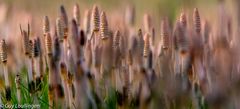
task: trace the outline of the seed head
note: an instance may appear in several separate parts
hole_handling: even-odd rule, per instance
[[[26,31],[23,31],[22,34],[23,46],[25,55],[28,55],[29,53],[29,47],[28,49],[29,45],[29,37]]]
[[[188,50],[189,46],[189,42],[185,32],[183,29],[183,28],[180,22],[177,22],[174,32],[174,36],[175,40],[174,44],[177,49],[179,49],[180,53],[184,53]]]
[[[187,26],[187,21],[186,14],[185,13],[181,13],[180,18],[179,20],[183,27],[186,28]]]
[[[127,24],[129,24],[133,26],[135,22],[135,10],[134,6],[128,6],[126,10],[125,16],[125,20]]]
[[[162,48],[164,49],[168,49],[169,47],[169,35],[168,24],[166,19],[164,19],[161,23],[161,36],[162,40],[161,38],[162,44]]]
[[[19,74],[17,74],[15,78],[16,88],[19,89],[20,87],[20,85],[21,79]]]
[[[96,6],[95,4],[92,10],[91,19],[91,23],[92,27],[91,25],[92,31],[99,31],[99,21],[100,23],[99,12],[97,4]]]
[[[73,17],[75,20],[78,26],[80,25],[80,12],[79,5],[77,4],[75,4],[73,8]]]
[[[33,43],[33,49],[32,53],[33,57],[39,57],[40,53],[40,49],[38,40],[36,38]]]
[[[148,33],[146,33],[144,37],[144,45],[143,56],[146,57],[148,56],[150,49],[150,44],[149,39],[150,37]]]
[[[45,38],[45,42],[46,52],[48,55],[51,54],[52,54],[52,39],[50,35],[50,33],[47,33]]]
[[[33,56],[34,49],[32,40],[29,40],[29,48],[28,46],[30,53],[29,54],[29,58],[32,58]]]
[[[133,63],[132,50],[129,50],[128,53],[128,64],[130,65],[134,64]]]
[[[101,13],[100,22],[100,29],[101,37],[102,39],[106,39],[108,36],[108,24],[105,12],[103,12]]]
[[[62,19],[61,18],[57,18],[56,23],[57,36],[59,37],[60,42],[62,42],[64,38],[64,23]]]
[[[91,20],[90,20],[91,18],[91,14],[90,10],[85,10],[84,16],[84,20],[83,23],[85,24],[83,24],[85,32],[89,34],[90,32],[90,26]]]
[[[142,34],[142,30],[140,28],[138,31],[138,46],[141,56],[143,56],[144,42],[143,35]]]
[[[43,33],[45,34],[49,32],[50,32],[50,25],[48,16],[45,16],[43,20]]]
[[[64,80],[67,80],[67,68],[65,63],[61,63],[60,66],[61,74]]]
[[[55,61],[59,61],[60,59],[61,53],[60,42],[58,38],[59,37],[55,37],[54,42],[54,56],[53,56]]]
[[[144,21],[144,26],[145,32],[150,32],[151,31],[152,23],[151,25],[152,21],[151,23],[151,18],[149,14],[144,14],[144,19],[143,23]]]
[[[7,47],[6,43],[4,39],[2,39],[0,43],[0,58],[1,62],[5,64],[7,61]]]
[[[72,39],[73,41],[77,41],[78,37],[78,29],[77,24],[75,19],[72,19],[71,27],[72,35]]]
[[[60,8],[60,18],[63,20],[64,28],[67,28],[68,26],[68,17],[65,9],[63,5],[61,5]]]
[[[113,42],[113,48],[121,47],[120,46],[120,34],[119,30],[117,30],[114,35]]]
[[[194,9],[193,17],[195,32],[198,34],[200,34],[201,30],[201,23],[200,19],[201,21],[200,17],[199,12],[197,8]]]

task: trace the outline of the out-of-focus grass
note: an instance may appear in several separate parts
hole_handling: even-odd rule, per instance
[[[11,102],[7,102],[5,99],[5,97],[2,97],[3,102],[4,104],[8,103],[16,105],[18,104],[19,105],[30,104],[39,105],[41,109],[45,109],[49,108],[48,99],[48,82],[47,77],[48,79],[48,73],[45,74],[43,78],[43,82],[41,83],[42,87],[43,88],[39,91],[32,94],[29,92],[27,78],[27,70],[24,66],[24,68],[22,68],[20,72],[21,78],[20,88],[21,96],[21,103],[17,98],[17,92],[16,85],[14,80],[15,75],[11,75],[11,92]],[[4,95],[3,93],[2,95]]]

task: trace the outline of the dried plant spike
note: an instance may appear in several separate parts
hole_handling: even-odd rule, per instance
[[[43,33],[45,34],[50,32],[50,25],[48,16],[44,16],[43,23]]]
[[[68,17],[65,9],[63,5],[61,5],[60,8],[60,12],[61,16],[60,14],[62,21],[63,19],[64,27],[67,28],[68,26]]]
[[[186,15],[183,11],[180,16],[180,20],[179,18],[180,22],[185,29],[187,26],[187,20]]]
[[[135,10],[134,6],[130,6],[132,5],[128,6],[126,9],[125,18],[126,23],[131,25],[132,27],[135,23]]]
[[[140,28],[138,31],[138,38],[139,42],[138,40],[138,46],[140,50],[141,56],[143,55],[144,41],[142,31]]]
[[[199,13],[198,8],[195,8],[194,11],[193,15],[194,27],[197,34],[200,34],[201,30],[201,21]]]
[[[113,48],[121,47],[120,46],[120,34],[119,30],[117,30],[114,35],[113,42]]]
[[[52,39],[50,35],[50,33],[47,33],[45,38],[45,42],[46,52],[48,55],[52,54]]]
[[[6,43],[4,39],[2,39],[0,43],[0,59],[2,63],[6,64],[7,62],[7,47]]]
[[[183,30],[182,26],[180,22],[177,22],[176,25],[174,32],[174,36],[176,39],[174,43],[174,45],[175,45],[178,50],[179,48],[180,53],[183,53],[187,52],[187,51],[189,47],[189,43],[184,30]]]
[[[79,5],[77,4],[75,4],[73,8],[73,17],[75,20],[78,26],[80,26],[80,12]]]
[[[57,18],[56,21],[56,25],[57,35],[59,38],[59,39],[61,43],[64,39],[64,23],[62,19],[61,18]]]
[[[151,30],[152,24],[151,23],[151,19],[149,14],[144,14],[144,19],[143,20],[145,32],[150,32]]]
[[[67,80],[67,75],[68,77],[67,72],[67,68],[65,63],[61,63],[60,65],[61,75],[64,81],[66,82]]]
[[[90,33],[90,29],[91,19],[90,21],[91,17],[91,13],[90,10],[85,10],[84,15],[84,19],[83,24],[85,32],[89,34]]]
[[[128,64],[130,65],[134,64],[133,63],[132,50],[129,50],[128,53]]]
[[[106,39],[108,36],[108,24],[105,12],[103,12],[101,13],[100,22],[100,31],[101,37],[102,39]]]
[[[146,57],[148,56],[150,49],[150,44],[149,39],[150,37],[148,33],[146,33],[144,37],[144,45],[143,56]]]
[[[203,26],[204,31],[203,29],[204,33],[203,31],[204,38],[204,42],[206,45],[209,41],[209,36],[211,29],[211,28],[208,21],[204,21]]]
[[[92,10],[91,19],[91,25],[92,31],[99,31],[100,18],[98,6],[96,5],[94,5]]]
[[[164,19],[161,23],[161,36],[162,40],[161,38],[162,44],[162,48],[164,49],[168,49],[169,47],[169,35],[168,30],[169,32],[168,27],[167,19]]]
[[[29,44],[29,37],[26,31],[22,31],[22,37],[23,43],[23,47],[25,55],[28,55],[29,53],[29,48],[28,50]]]
[[[39,44],[36,38],[35,40],[34,38],[33,47],[32,53],[33,57],[39,57],[40,53],[40,49]]]
[[[33,49],[33,44],[32,40],[29,40],[29,47],[28,48],[30,52],[29,54],[29,58],[32,58],[33,57],[34,47]]]
[[[54,59],[55,61],[59,61],[60,59],[61,53],[60,42],[58,38],[59,37],[55,37],[54,42]]]

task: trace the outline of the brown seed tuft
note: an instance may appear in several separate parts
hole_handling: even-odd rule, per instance
[[[186,14],[185,13],[181,13],[179,20],[183,27],[186,28],[187,26],[187,21]]]
[[[117,30],[114,35],[113,42],[113,48],[115,49],[119,47],[120,47],[120,34],[119,30]]]
[[[26,31],[23,31],[22,33],[23,47],[25,55],[28,55],[29,53],[29,47],[28,49],[29,45],[29,36]]]
[[[57,37],[58,35],[60,42],[62,42],[64,38],[64,23],[62,19],[61,18],[57,18],[56,21]]]
[[[150,44],[149,40],[150,36],[147,32],[144,37],[144,43],[143,56],[146,57],[148,56],[150,49]]]
[[[52,54],[52,39],[50,35],[50,33],[47,33],[45,38],[45,42],[46,52],[48,55]]]
[[[67,28],[68,26],[68,17],[65,9],[63,5],[61,5],[60,8],[60,18],[63,20],[64,28]]]
[[[33,54],[33,51],[34,53],[33,44],[32,40],[29,40],[29,47],[28,48],[30,52],[29,54],[29,58],[32,58],[33,56],[32,52]]]
[[[201,21],[199,13],[198,8],[195,8],[194,11],[193,15],[193,19],[195,31],[197,34],[200,34],[201,30]]]
[[[135,10],[134,6],[128,6],[126,9],[125,15],[125,19],[126,23],[132,26],[135,24]]]
[[[33,57],[39,57],[40,53],[40,49],[38,40],[36,39],[34,39],[33,45],[33,49],[32,53]]]
[[[109,33],[108,28],[108,24],[105,12],[103,12],[101,13],[100,22],[100,31],[101,37],[102,39],[106,39],[108,36],[108,31]]]
[[[98,6],[96,5],[95,4],[92,10],[91,19],[91,25],[92,31],[99,31],[99,26],[100,20]]]
[[[177,22],[176,25],[174,32],[174,36],[175,40],[174,44],[177,49],[182,53],[184,53],[188,51],[189,46],[189,42],[185,32],[180,22]]]
[[[4,39],[2,39],[0,43],[0,59],[2,63],[6,63],[7,61],[7,47],[6,43]]]
[[[75,20],[78,26],[80,26],[80,12],[79,5],[77,4],[75,4],[73,8],[73,17]]]
[[[85,10],[84,17],[83,25],[84,29],[87,34],[90,34],[90,29],[91,19],[90,21],[91,17],[91,13],[90,10]]]
[[[164,49],[168,49],[169,47],[169,31],[167,19],[164,19],[161,23],[161,36],[162,40],[161,38],[162,44],[162,48]]]
[[[149,14],[144,14],[144,19],[143,20],[145,32],[150,32],[151,31],[152,23],[151,18]]]
[[[48,16],[45,16],[43,20],[43,33],[45,34],[49,32],[50,32],[50,25]]]

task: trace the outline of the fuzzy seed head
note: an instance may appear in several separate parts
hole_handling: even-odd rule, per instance
[[[187,21],[186,14],[185,13],[181,13],[179,21],[180,21],[180,22],[183,26],[185,29],[187,26]]]
[[[200,34],[201,30],[201,21],[198,9],[196,8],[194,9],[193,18],[195,31],[197,34]]]
[[[56,38],[55,36],[54,41],[54,55],[53,56],[55,61],[59,61],[60,59],[61,53],[60,42],[57,36]]]
[[[91,25],[92,31],[99,31],[100,18],[99,13],[98,6],[96,5],[95,4],[92,10],[91,19]]]
[[[67,68],[65,63],[61,63],[60,66],[61,74],[64,80],[68,79],[67,78]]]
[[[145,32],[150,32],[151,30],[152,25],[151,22],[151,18],[149,14],[144,14],[144,20],[143,18],[144,22],[143,20]]]
[[[29,47],[28,49],[29,45],[29,37],[26,31],[23,31],[22,36],[23,43],[23,47],[25,55],[28,55],[29,53]]]
[[[79,5],[77,4],[75,4],[73,8],[73,17],[75,20],[78,26],[79,24],[80,26],[80,12]]]
[[[140,28],[138,31],[138,47],[140,51],[141,57],[143,55],[144,43],[144,41],[142,31]]]
[[[182,26],[180,22],[177,22],[174,32],[175,42],[174,41],[176,48],[178,48],[181,53],[185,53],[188,49],[189,48],[189,44],[188,39]]]
[[[108,24],[105,12],[103,12],[101,13],[100,22],[100,31],[101,37],[102,39],[106,39],[108,36]]]
[[[2,63],[6,63],[7,61],[7,47],[6,43],[4,39],[2,39],[0,43],[0,59]]]
[[[144,43],[143,56],[146,57],[148,56],[150,49],[150,40],[149,39],[150,37],[148,33],[146,33],[144,37]]]
[[[85,32],[89,34],[90,32],[90,28],[91,20],[90,20],[91,18],[91,14],[90,10],[86,10],[84,14],[84,19],[83,23],[85,24],[83,24]]]
[[[68,26],[68,17],[65,9],[63,5],[61,5],[60,8],[60,14],[62,21],[63,19],[64,28],[67,28]]]
[[[62,42],[64,38],[64,23],[62,19],[61,18],[57,18],[56,23],[57,36],[59,37],[60,42]]]
[[[28,46],[30,53],[29,54],[29,58],[32,58],[33,56],[34,49],[33,45],[33,41],[31,40],[29,40],[29,48]]]
[[[117,30],[114,35],[113,42],[113,47],[114,49],[120,47],[120,34],[119,30]]]
[[[20,87],[19,84],[20,86],[21,79],[19,74],[17,74],[15,78],[15,81],[17,89],[21,88]]]
[[[37,39],[35,39],[33,43],[33,49],[32,53],[33,57],[39,57],[40,53],[39,41],[38,43]]]
[[[126,23],[133,26],[135,22],[135,10],[134,6],[128,6],[126,10],[125,17],[125,19]]]
[[[45,38],[45,42],[46,52],[48,55],[51,54],[52,54],[52,39],[50,35],[50,33],[47,33]]]
[[[162,48],[164,49],[168,49],[169,47],[169,33],[167,21],[166,19],[162,21],[161,24],[161,36],[162,40],[161,38],[162,44]]]
[[[45,34],[49,32],[50,32],[50,25],[48,16],[45,16],[43,20],[43,33]]]

